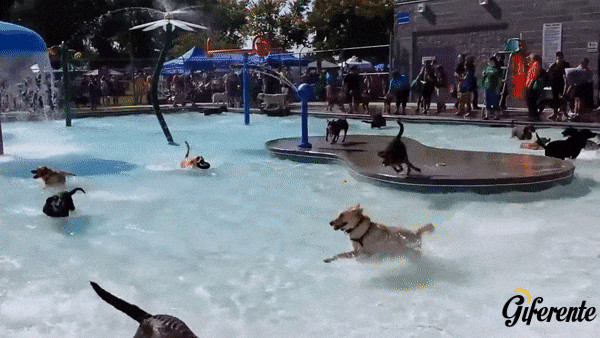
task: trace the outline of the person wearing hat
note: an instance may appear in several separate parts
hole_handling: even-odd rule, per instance
[[[549,66],[548,72],[549,80],[552,92],[552,99],[554,112],[549,118],[549,119],[558,121],[562,120],[561,114],[563,115],[567,112],[560,112],[559,108],[564,105],[557,104],[563,99],[565,88],[565,69],[571,67],[569,62],[565,61],[563,53],[560,51],[556,51],[556,60]]]

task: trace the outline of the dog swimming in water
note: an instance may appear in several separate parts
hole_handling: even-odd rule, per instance
[[[167,315],[151,315],[138,307],[123,300],[111,294],[102,288],[95,282],[90,282],[96,293],[105,301],[117,309],[123,312],[140,324],[133,338],[198,338],[183,321],[173,316]]]
[[[65,217],[69,216],[69,212],[76,210],[73,202],[72,195],[79,191],[85,192],[83,189],[78,187],[70,191],[63,191],[59,193],[48,198],[43,208],[43,212],[47,215],[53,217]]]
[[[185,141],[186,147],[187,147],[187,151],[185,157],[180,163],[181,168],[195,168],[206,169],[210,168],[210,164],[203,159],[203,157],[199,156],[194,157],[190,158],[189,156],[190,152],[190,147],[187,141]]]
[[[40,166],[30,172],[35,175],[32,177],[35,179],[40,178],[43,180],[46,186],[55,185],[60,185],[65,184],[66,176],[75,176],[75,174],[70,172],[54,169],[50,168],[46,166]]]
[[[407,149],[405,145],[401,139],[404,129],[403,123],[399,120],[397,122],[400,126],[400,130],[398,134],[386,148],[385,150],[379,152],[378,155],[379,157],[383,158],[383,162],[382,162],[384,166],[390,166],[398,173],[403,171],[402,163],[407,165],[407,175],[410,175],[411,168],[421,173],[421,169],[413,165],[408,159]]]
[[[359,204],[340,213],[338,217],[329,224],[336,230],[341,230],[347,233],[352,243],[353,251],[338,254],[330,258],[323,260],[328,263],[339,258],[360,258],[400,256],[406,256],[414,258],[418,256],[421,245],[421,238],[424,233],[433,232],[435,227],[430,223],[420,228],[415,232],[401,227],[387,226],[372,222],[370,218],[363,214],[363,210]]]

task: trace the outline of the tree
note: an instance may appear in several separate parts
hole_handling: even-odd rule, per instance
[[[249,3],[248,12],[248,22],[243,31],[250,35],[255,35],[266,34],[272,41],[275,46],[286,48],[301,45],[306,43],[308,39],[308,28],[305,17],[310,0],[260,0]]]
[[[318,49],[336,49],[348,47],[389,44],[389,37],[393,30],[394,10],[394,0],[315,0],[312,12],[308,16],[308,24],[314,34],[313,45]],[[353,50],[352,54],[359,56],[371,56],[375,53],[378,59],[387,60],[388,51],[382,48],[377,50]]]
[[[10,11],[15,2],[15,0],[3,0],[1,1],[0,2],[0,20],[4,21],[8,21],[10,17]]]

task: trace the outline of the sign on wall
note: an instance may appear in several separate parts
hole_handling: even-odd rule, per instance
[[[587,47],[587,51],[590,52],[598,52],[598,41],[590,41],[592,42],[588,42]]]
[[[410,22],[410,12],[398,12],[397,15],[397,23],[400,24],[406,24]]]
[[[555,60],[557,51],[561,51],[562,45],[562,23],[549,23],[543,25],[543,56],[542,54],[543,63],[547,65],[552,63]]]

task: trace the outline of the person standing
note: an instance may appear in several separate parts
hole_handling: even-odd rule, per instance
[[[493,56],[489,58],[487,67],[484,70],[482,74],[482,86],[485,91],[485,108],[483,118],[485,120],[489,119],[492,114],[495,120],[499,119],[498,111],[499,109],[499,100],[498,89],[502,75],[501,67],[496,57]]]
[[[447,82],[447,75],[443,66],[439,64],[437,60],[434,60],[433,63],[435,74],[435,93],[437,108],[437,114],[444,112],[446,112],[447,88],[448,83]]]
[[[476,79],[475,74],[475,57],[471,57],[465,61],[465,72],[461,83],[459,87],[460,97],[459,105],[459,109],[458,113],[466,118],[475,116],[472,111],[472,97],[475,86]]]
[[[423,105],[423,114],[426,116],[430,108],[432,95],[435,89],[435,81],[436,83],[435,72],[431,60],[426,60],[417,78],[422,84],[422,88],[421,93]],[[416,114],[420,110],[417,106]]]
[[[563,106],[558,103],[563,100],[565,89],[565,69],[570,67],[569,62],[565,61],[563,53],[559,50],[556,54],[556,59],[550,66],[548,72],[549,79],[552,92],[553,109],[554,111],[552,115],[548,117],[551,120],[561,121],[566,112],[560,112],[560,107]]]
[[[454,92],[456,96],[455,104],[455,108],[458,109],[460,100],[460,93],[459,89],[461,84],[464,80],[464,76],[466,71],[465,66],[465,62],[466,54],[459,54],[457,58],[457,63],[454,74],[455,81],[455,85]],[[458,111],[455,115],[461,115]]]
[[[353,113],[355,109],[358,110],[360,100],[361,90],[361,81],[358,68],[356,66],[352,66],[349,73],[345,76],[343,81],[343,85],[346,90],[346,96],[350,101],[350,113]]]
[[[542,67],[541,65],[542,61],[540,56],[532,52],[527,58],[528,69],[525,84],[526,94],[526,101],[528,109],[530,121],[540,121],[540,115],[538,109],[538,102],[543,86],[541,79]]]
[[[394,71],[390,80],[389,89],[386,95],[395,98],[396,106],[396,115],[400,114],[400,105],[402,108],[402,115],[406,114],[406,107],[410,90],[410,85],[409,80],[407,76],[402,74],[398,71]]]

